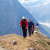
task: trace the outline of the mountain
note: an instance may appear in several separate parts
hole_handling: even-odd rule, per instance
[[[34,33],[30,38],[29,36],[24,39],[22,36],[19,36],[15,34],[10,34],[2,36],[0,36],[0,46],[5,49],[8,50],[50,50],[50,39],[48,38],[39,31],[38,33]]]
[[[49,32],[50,35],[50,28],[46,26],[42,25],[43,27],[43,29],[44,27],[46,31]]]
[[[10,34],[11,33],[15,33],[19,35],[22,35],[22,30],[20,26],[20,22],[22,18],[22,16],[25,16],[28,21],[29,21],[30,18],[36,25],[37,22],[29,12],[17,1],[19,0],[0,0],[0,35]],[[50,35],[39,23],[39,30],[43,33],[48,37],[50,37]]]

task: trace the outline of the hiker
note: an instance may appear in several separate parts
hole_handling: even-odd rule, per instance
[[[36,30],[38,33],[38,26],[39,26],[37,22],[36,26]]]
[[[31,18],[28,23],[28,26],[29,36],[33,35],[34,31],[34,24],[31,20]]]
[[[20,24],[21,28],[22,26],[23,35],[24,39],[27,35],[27,31],[28,23],[24,16],[23,16],[21,21]]]

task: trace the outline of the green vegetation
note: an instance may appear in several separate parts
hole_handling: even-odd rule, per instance
[[[47,47],[47,42],[44,40],[40,38],[39,42],[43,47]]]
[[[2,43],[0,41],[0,46],[2,46]]]

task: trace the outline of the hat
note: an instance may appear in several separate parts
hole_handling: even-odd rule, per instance
[[[24,15],[22,18],[23,19],[25,19]]]

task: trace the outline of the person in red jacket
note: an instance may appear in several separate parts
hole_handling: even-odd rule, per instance
[[[24,39],[27,35],[27,31],[28,23],[24,16],[23,16],[21,21],[20,22],[20,26],[22,27],[23,35]]]

